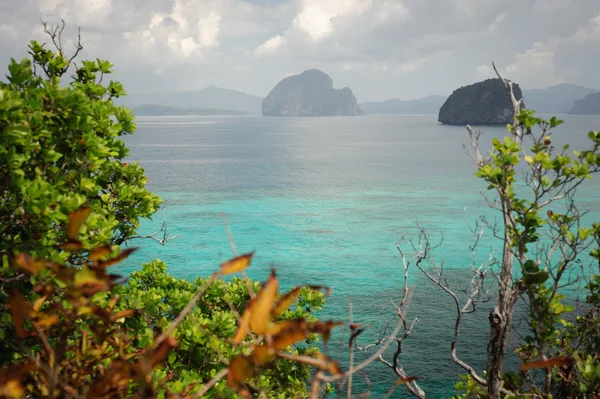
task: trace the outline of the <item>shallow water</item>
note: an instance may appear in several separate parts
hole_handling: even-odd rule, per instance
[[[474,240],[465,225],[483,214],[494,217],[481,195],[487,186],[474,176],[475,168],[461,146],[470,143],[464,127],[439,126],[434,115],[311,118],[223,117],[138,117],[138,132],[125,140],[131,151],[131,159],[140,162],[150,180],[149,188],[164,198],[170,234],[179,236],[163,247],[150,241],[138,242],[142,249],[117,270],[125,274],[156,257],[168,263],[172,275],[189,279],[210,274],[224,260],[232,256],[220,213],[225,212],[239,252],[257,251],[249,273],[251,278],[263,280],[271,268],[275,266],[284,287],[304,283],[328,284],[334,291],[321,315],[325,318],[347,319],[348,300],[352,300],[354,321],[372,325],[359,342],[363,344],[375,339],[388,320],[394,320],[392,302],[400,297],[402,284],[402,263],[395,244],[403,237],[415,236],[417,222],[435,235],[445,231],[444,245],[435,252],[436,261],[443,262],[451,281],[468,277],[472,261],[469,246]],[[415,293],[407,316],[420,319],[406,343],[400,360],[409,374],[418,376],[430,397],[448,397],[460,371],[450,360],[449,348],[455,311],[447,297],[413,268],[409,278]],[[463,326],[458,353],[480,370],[484,365],[488,327],[485,306],[482,311],[468,317]],[[556,146],[568,141],[575,149],[587,144],[586,131],[600,128],[600,117],[563,116],[567,123],[554,132]],[[381,364],[368,369],[374,393],[386,392],[395,379]],[[600,185],[596,178],[580,190],[583,208],[598,210]],[[497,244],[487,232],[480,244],[478,258],[482,260]],[[491,137],[505,135],[504,127],[484,127],[483,147],[489,147]],[[142,231],[147,234],[159,229],[163,217],[158,213],[153,222],[144,223]],[[339,350],[339,334],[328,348],[334,356]],[[391,397],[405,397],[401,388]],[[367,387],[359,376],[359,390]]]

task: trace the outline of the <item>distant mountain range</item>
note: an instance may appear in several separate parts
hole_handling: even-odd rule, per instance
[[[235,90],[225,89],[213,86],[209,86],[201,90],[195,91],[171,91],[128,95],[121,100],[120,103],[129,107],[134,108],[146,105],[158,105],[183,109],[212,109],[229,110],[247,114],[261,114],[262,110],[262,97],[251,95]]]
[[[528,109],[532,109],[541,114],[567,114],[572,107],[575,101],[582,99],[588,95],[600,91],[595,89],[585,87],[573,84],[564,83],[544,89],[523,89],[524,103]]]
[[[181,108],[152,104],[145,104],[138,107],[131,108],[135,115],[146,116],[156,116],[179,115],[247,115],[243,112],[234,110],[226,110],[211,108]]]
[[[412,100],[400,100],[396,98],[380,102],[366,102],[358,105],[365,114],[437,114],[440,108],[446,100],[446,96],[432,95],[423,98]]]
[[[193,91],[172,91],[132,94],[118,100],[120,104],[136,109],[136,114],[143,115],[191,115],[242,114],[261,115],[263,97],[248,94],[235,90],[225,89],[213,86],[209,86],[201,90]],[[565,114],[570,112],[576,101],[581,100],[590,94],[600,92],[599,90],[572,84],[564,83],[544,89],[523,89],[524,102],[527,108],[536,110],[539,114]],[[432,95],[423,98],[412,100],[400,100],[395,98],[379,102],[366,102],[357,104],[364,114],[437,114],[447,97],[439,95]]]

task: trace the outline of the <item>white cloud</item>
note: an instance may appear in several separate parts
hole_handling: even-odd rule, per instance
[[[557,70],[555,63],[555,52],[548,48],[542,43],[536,42],[531,49],[521,53],[516,53],[516,60],[512,63],[506,66],[505,71],[506,77],[516,81],[522,86],[530,88],[539,88],[564,82],[565,80]]]
[[[28,39],[45,39],[39,24],[40,16],[50,22],[66,19],[65,44],[76,37],[76,27],[81,26],[85,58],[106,58],[112,62],[129,92],[154,90],[199,88],[207,84],[238,88],[256,94],[266,94],[288,70],[297,73],[309,68],[319,68],[332,75],[333,80],[352,88],[359,100],[420,97],[430,94],[448,94],[457,87],[493,76],[490,60],[494,60],[502,72],[525,88],[546,86],[566,81],[600,88],[600,77],[596,67],[600,62],[600,0],[581,0],[574,6],[571,0],[317,0],[8,0],[0,8],[0,62],[5,66],[10,56],[25,57]],[[157,80],[157,69],[162,72]]]
[[[208,15],[208,16],[202,19],[198,22],[199,34],[199,42],[201,46],[208,47],[218,47],[220,44],[219,40],[220,26],[221,16],[212,10]]]
[[[278,35],[272,38],[271,38],[261,45],[256,48],[253,55],[257,58],[260,58],[266,55],[273,54],[275,53],[283,47],[287,41],[286,37]]]

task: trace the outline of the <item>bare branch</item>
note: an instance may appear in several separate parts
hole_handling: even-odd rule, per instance
[[[177,235],[173,236],[168,236],[168,225],[167,220],[165,214],[165,209],[167,205],[166,200],[163,206],[162,211],[163,221],[159,230],[152,234],[146,235],[139,235],[131,237],[130,239],[151,239],[157,242],[163,246],[169,241],[177,238]],[[161,238],[156,237],[161,234]]]

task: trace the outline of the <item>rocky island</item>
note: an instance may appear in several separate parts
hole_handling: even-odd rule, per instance
[[[276,85],[262,102],[262,116],[358,116],[361,112],[356,99],[351,90],[347,87],[340,89],[335,89],[331,77],[318,69],[311,69],[300,74],[285,78]]]
[[[490,125],[507,124],[513,122],[513,109],[509,94],[502,81],[497,79],[490,79],[457,89],[448,98],[439,111],[438,121],[443,124],[452,125]],[[522,98],[522,93],[517,83],[513,85],[514,94],[517,99]]]
[[[590,94],[583,98],[579,100],[575,101],[572,107],[568,113],[578,115],[600,115],[600,92]]]

